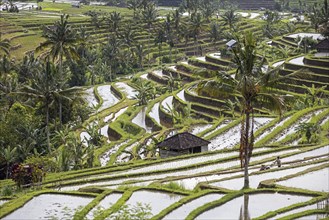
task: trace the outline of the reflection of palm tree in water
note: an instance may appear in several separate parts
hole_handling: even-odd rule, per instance
[[[248,206],[249,206],[249,196],[248,194],[244,194],[244,201],[242,206],[241,204],[240,213],[239,220],[248,220],[252,219],[250,217]]]

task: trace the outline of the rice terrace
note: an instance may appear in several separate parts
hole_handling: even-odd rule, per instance
[[[329,218],[329,9],[327,0],[96,0],[48,0],[26,1],[0,0],[0,219],[113,219],[117,220],[164,219],[169,220],[192,219],[204,220],[213,219],[280,219],[316,220]]]

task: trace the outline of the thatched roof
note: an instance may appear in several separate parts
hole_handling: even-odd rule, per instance
[[[161,142],[157,144],[157,147],[167,147],[171,149],[180,150],[188,149],[196,147],[205,146],[207,146],[210,142],[205,140],[190,133],[186,132],[182,133],[180,133],[168,138]]]

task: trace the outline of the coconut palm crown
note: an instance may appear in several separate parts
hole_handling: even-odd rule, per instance
[[[278,75],[278,69],[274,69],[269,71],[264,71],[264,59],[260,58],[256,53],[256,40],[251,32],[249,32],[244,35],[243,40],[237,39],[238,44],[233,50],[233,62],[236,67],[236,71],[234,77],[223,72],[218,73],[218,77],[214,80],[201,82],[198,86],[198,92],[208,93],[214,96],[225,96],[229,98],[233,98],[233,96],[237,96],[241,106],[242,112],[240,147],[240,158],[241,166],[244,170],[245,177],[244,182],[244,188],[249,188],[249,181],[248,166],[252,154],[254,143],[254,108],[265,108],[269,110],[277,111],[281,114],[283,109],[285,96],[281,95],[276,87],[279,81],[284,78]]]
[[[55,62],[58,61],[61,68],[63,63],[63,57],[65,56],[69,59],[76,59],[79,57],[77,51],[76,53],[75,45],[78,41],[76,34],[71,28],[68,21],[69,15],[64,14],[60,16],[60,20],[56,22],[54,26],[49,26],[45,27],[43,35],[46,39],[46,41],[40,44],[36,49],[37,52],[42,50],[47,49],[47,53]]]

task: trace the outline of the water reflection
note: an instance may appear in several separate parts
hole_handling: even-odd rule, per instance
[[[251,218],[250,219],[249,206],[249,196],[248,194],[244,194],[244,198],[242,206],[241,204],[240,213],[239,220],[250,220]]]

